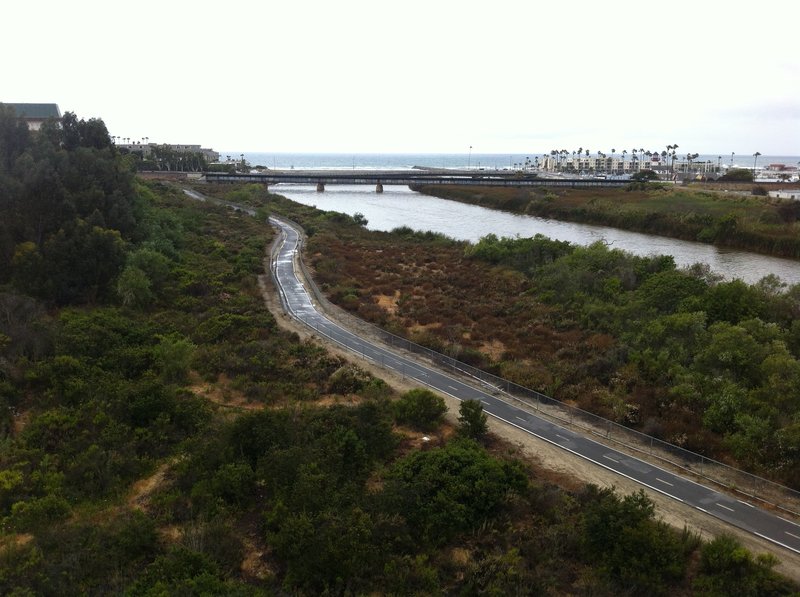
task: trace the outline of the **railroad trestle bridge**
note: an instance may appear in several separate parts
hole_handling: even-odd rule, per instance
[[[377,193],[382,193],[384,185],[397,185],[415,187],[427,185],[452,185],[506,187],[534,187],[538,186],[575,188],[586,187],[623,187],[631,183],[628,180],[582,178],[551,178],[486,171],[468,171],[436,172],[424,170],[394,171],[378,170],[361,170],[353,172],[327,171],[270,171],[259,173],[229,173],[207,172],[204,177],[207,182],[228,183],[258,183],[267,185],[282,184],[315,184],[318,192],[324,192],[326,185],[374,185]]]

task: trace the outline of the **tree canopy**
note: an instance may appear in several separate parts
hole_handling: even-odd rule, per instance
[[[28,132],[25,123],[9,109],[0,105],[0,198],[0,210],[4,215],[0,225],[0,283],[12,281],[20,289],[34,296],[60,304],[92,302],[112,291],[112,285],[124,265],[124,244],[142,237],[140,223],[142,207],[134,190],[133,175],[128,165],[115,151],[103,121],[98,119],[80,120],[70,111],[59,121],[47,121],[37,133]]]

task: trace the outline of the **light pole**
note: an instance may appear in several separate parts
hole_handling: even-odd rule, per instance
[[[471,155],[472,147],[470,144],[469,148],[468,163],[468,169],[470,169],[471,165]]]

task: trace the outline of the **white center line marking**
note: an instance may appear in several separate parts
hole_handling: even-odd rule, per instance
[[[666,484],[670,486],[674,486],[673,483],[671,483],[660,478],[656,477],[656,480],[662,483]]]
[[[521,420],[519,421],[527,422],[527,419],[526,419],[522,417],[516,416],[516,419]]]
[[[751,508],[755,508],[756,507],[752,504],[741,500],[736,500],[740,503]]]
[[[457,388],[450,385],[446,386],[452,390],[457,391],[459,390]]]
[[[716,503],[716,505],[729,511],[733,512],[735,511],[731,508],[722,504],[718,503]]]
[[[571,441],[570,439],[559,434],[554,434],[558,437],[566,441]]]
[[[616,463],[617,463],[621,462],[617,460],[616,459],[611,457],[607,455],[603,455],[603,457]]]
[[[794,534],[787,531],[785,531],[786,534],[794,538],[799,539],[800,539],[800,536],[798,536]]]

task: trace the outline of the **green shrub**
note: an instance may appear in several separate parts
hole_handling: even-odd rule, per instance
[[[434,429],[440,425],[447,408],[443,399],[429,390],[420,388],[405,393],[394,405],[395,419],[402,424],[408,424],[423,431],[428,431]]]

